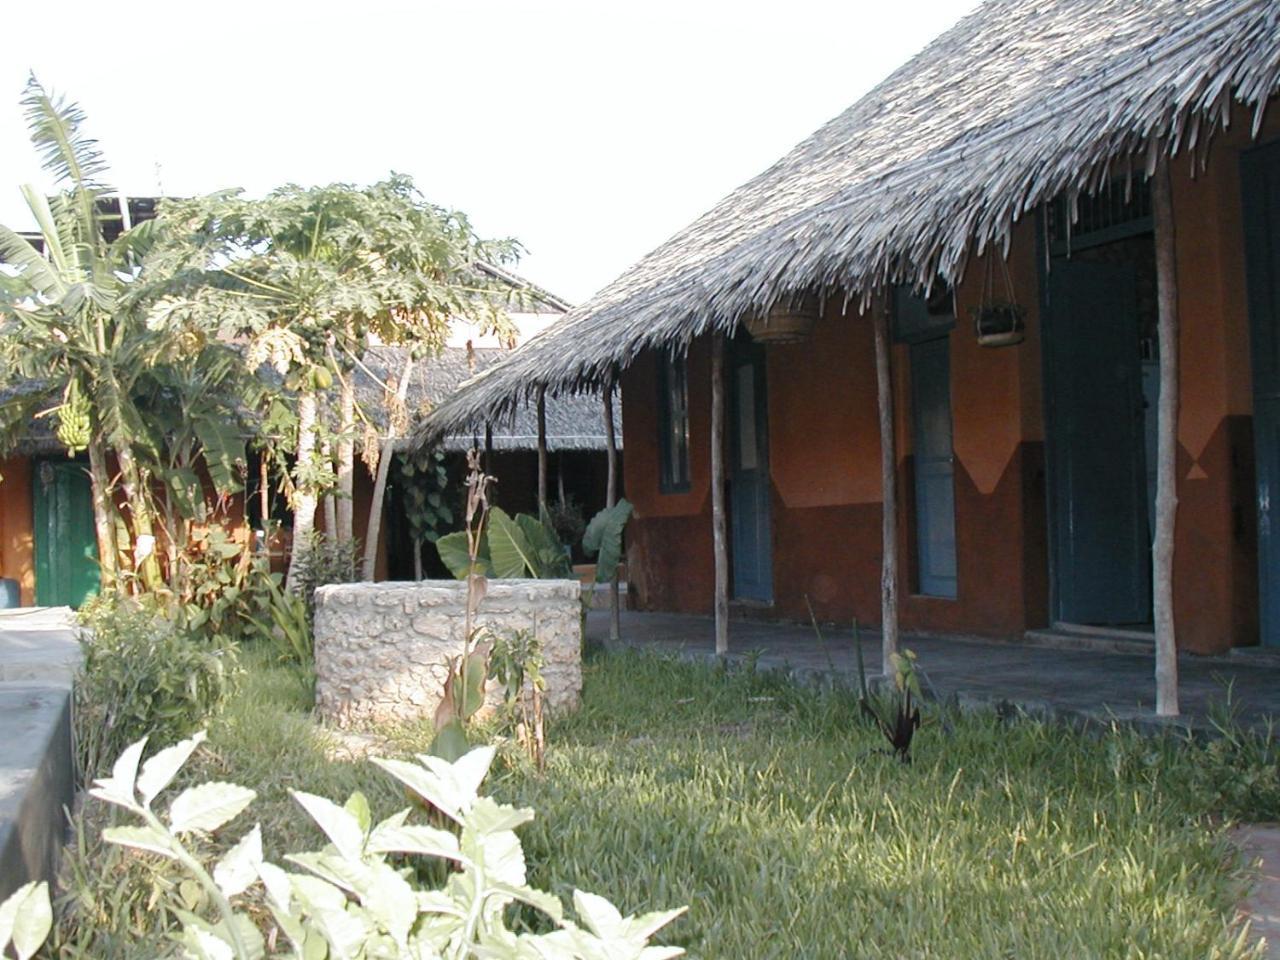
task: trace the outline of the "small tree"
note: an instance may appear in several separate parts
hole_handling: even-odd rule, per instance
[[[452,319],[467,318],[487,330],[510,333],[505,308],[515,289],[477,266],[483,261],[509,261],[519,249],[513,241],[480,241],[464,216],[424,202],[408,177],[395,176],[365,189],[343,184],[309,188],[287,185],[259,201],[228,193],[172,206],[165,214],[176,228],[170,232],[188,248],[181,256],[201,260],[201,269],[177,309],[228,336],[248,341],[250,364],[269,362],[298,397],[293,487],[294,551],[288,582],[294,590],[308,563],[306,553],[320,492],[335,487],[341,509],[335,533],[339,540],[351,540],[351,504],[356,408],[352,371],[370,340],[406,345],[410,361],[442,348]],[[319,420],[319,396],[337,384],[339,417],[335,429],[337,467],[317,456],[318,439],[327,426]]]

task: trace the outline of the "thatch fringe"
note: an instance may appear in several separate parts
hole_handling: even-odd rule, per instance
[[[502,363],[474,378],[424,422],[416,440],[453,432],[527,403],[543,387],[553,396],[595,390],[644,351],[661,346],[683,351],[693,339],[712,331],[731,333],[746,314],[807,290],[836,295],[863,306],[886,285],[957,281],[969,259],[991,247],[1007,252],[1014,225],[1049,199],[1091,193],[1117,175],[1149,175],[1162,152],[1202,162],[1213,132],[1229,122],[1233,101],[1252,108],[1255,135],[1268,100],[1280,90],[1280,0],[989,0],[845,112]]]

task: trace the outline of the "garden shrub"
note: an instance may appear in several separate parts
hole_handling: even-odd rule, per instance
[[[75,727],[79,767],[87,779],[97,774],[106,760],[118,754],[130,743],[149,732],[164,739],[178,739],[200,728],[226,701],[239,666],[234,645],[212,642],[175,620],[134,599],[106,596],[92,601],[81,610],[80,621],[87,630],[82,643],[84,662],[75,687]]]

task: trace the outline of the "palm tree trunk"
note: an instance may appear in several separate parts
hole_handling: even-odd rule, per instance
[[[316,454],[317,399],[315,393],[308,391],[300,394],[298,401],[298,436],[293,503],[294,517],[291,554],[286,581],[286,591],[296,595],[301,593],[303,582],[310,570],[311,553],[317,506],[317,494],[308,475],[308,469]]]
[[[382,444],[371,502],[364,548],[362,579],[367,582],[374,581],[386,486],[396,437],[395,429],[391,426],[395,419],[388,410],[388,434]],[[397,402],[401,407],[405,403],[409,384],[413,371],[414,361],[411,355],[406,358],[401,378],[397,386]]]
[[[101,440],[94,439],[88,446],[95,534],[99,557],[101,590],[105,593],[118,589],[118,557],[115,535],[110,481],[106,465],[106,457]]]
[[[355,446],[354,439],[356,402],[353,372],[341,377],[340,386],[337,461],[336,524],[334,535],[338,543],[349,544],[354,538],[353,520],[354,516],[354,476]]]

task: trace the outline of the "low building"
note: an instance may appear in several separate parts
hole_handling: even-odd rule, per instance
[[[629,534],[629,601],[640,609],[711,613],[715,598],[714,461],[724,459],[729,597],[741,616],[880,622],[885,501],[874,328],[887,317],[898,565],[901,623],[906,630],[1013,637],[1040,628],[1151,634],[1160,359],[1158,278],[1176,283],[1177,368],[1173,609],[1178,647],[1203,654],[1251,644],[1280,645],[1280,531],[1269,520],[1280,472],[1280,3],[1239,0],[988,0],[859,101],[431,415],[424,431],[450,432],[534,398],[621,384],[627,445],[626,486],[636,510]],[[713,368],[724,364],[724,442],[713,449]],[[1157,234],[1173,257],[1159,271]]]

